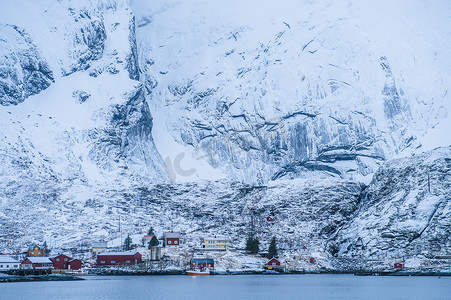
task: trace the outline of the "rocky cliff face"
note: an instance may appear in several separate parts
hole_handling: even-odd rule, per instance
[[[434,43],[433,50],[425,40],[412,36],[408,30],[417,25],[417,14],[400,6],[392,6],[393,14],[402,14],[403,25],[399,28],[394,18],[386,22],[393,25],[390,31],[378,27],[388,16],[384,5],[376,6],[365,2],[339,3],[332,1],[313,2],[285,1],[276,4],[244,5],[239,1],[222,5],[201,0],[191,3],[169,2],[149,4],[145,1],[133,0],[131,4],[137,19],[138,48],[143,82],[149,94],[152,109],[162,117],[155,120],[156,130],[169,132],[173,140],[191,150],[190,155],[203,159],[233,177],[251,183],[264,183],[278,178],[317,177],[350,178],[368,183],[380,163],[406,148],[420,147],[419,138],[430,128],[432,119],[439,121],[446,113],[447,86],[440,79],[446,72],[439,64],[429,62],[429,57],[439,52],[444,65],[449,63],[443,43]],[[415,49],[425,55],[420,62],[435,81],[433,90],[421,83],[423,91],[417,90],[418,80],[410,68],[412,60],[418,59],[418,52],[392,52],[387,40],[407,48]],[[423,32],[435,34],[437,21],[422,28]],[[377,23],[367,17],[369,9],[378,19]],[[422,10],[420,3],[414,3],[414,9]],[[163,148],[160,142],[157,138],[157,146]],[[427,109],[422,101],[429,103]],[[168,22],[174,18],[179,22]]]
[[[447,147],[428,152],[409,158],[397,159],[389,162],[383,166],[376,172],[370,185],[365,189],[360,206],[356,215],[351,222],[343,227],[338,234],[336,242],[339,247],[338,255],[354,257],[358,256],[369,257],[380,256],[407,257],[417,255],[431,256],[440,255],[449,255],[451,230],[451,148]]]
[[[11,23],[2,25],[0,32],[4,55],[1,56],[2,75],[0,100],[3,105],[16,104],[1,111],[2,139],[0,146],[4,154],[1,159],[5,162],[2,171],[4,176],[3,184],[8,185],[10,180],[16,180],[23,175],[31,180],[48,179],[58,182],[77,179],[87,182],[123,182],[123,178],[165,180],[164,166],[152,140],[152,118],[144,94],[142,86],[138,81],[134,19],[126,1],[85,1],[75,3],[63,1],[56,3],[44,1],[38,8],[31,2],[27,4],[32,22],[25,18],[17,18],[21,11],[4,3],[2,11],[10,11],[1,19]],[[52,24],[47,23],[48,19],[53,20]]]
[[[15,25],[5,24],[0,24],[0,30],[2,38],[0,41],[0,105],[5,106],[22,102],[29,96],[36,94],[45,89],[54,81],[53,74],[47,62],[41,55],[38,49],[26,31]]]

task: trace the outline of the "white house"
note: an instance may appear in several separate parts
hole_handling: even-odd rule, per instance
[[[20,263],[15,259],[9,256],[0,256],[0,271],[5,271],[13,269],[19,269],[19,267]]]

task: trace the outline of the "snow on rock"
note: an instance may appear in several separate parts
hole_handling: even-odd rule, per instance
[[[430,257],[448,255],[451,248],[451,147],[437,149],[407,158],[398,159],[388,162],[377,171],[371,183],[365,190],[358,212],[349,224],[345,225],[338,234],[336,241],[341,256],[386,257],[408,257],[418,255]]]
[[[26,31],[15,25],[0,24],[0,104],[4,106],[21,103],[29,96],[36,94],[44,90],[54,81],[53,74],[46,60],[44,59]]]
[[[155,121],[155,131],[164,133],[164,139],[156,138],[156,146],[164,150],[168,139],[185,146],[184,153],[207,163],[232,177],[254,184],[265,183],[272,179],[316,176],[346,178],[368,183],[380,164],[406,148],[422,147],[419,138],[439,123],[449,124],[450,81],[450,4],[442,0],[431,5],[422,1],[403,3],[360,1],[343,2],[331,1],[248,1],[244,4],[240,1],[153,1],[131,0],[131,7],[136,17],[137,28],[136,32],[142,81],[146,88]],[[173,159],[179,153],[161,153]],[[427,20],[419,25],[418,19]],[[440,145],[449,145],[447,140]]]

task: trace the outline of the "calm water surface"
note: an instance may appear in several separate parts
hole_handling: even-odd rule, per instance
[[[210,276],[191,277],[187,276],[99,276],[87,277],[86,281],[56,282],[42,282],[0,283],[0,299],[148,299],[444,299],[451,300],[451,277],[397,277],[338,275],[256,275]]]

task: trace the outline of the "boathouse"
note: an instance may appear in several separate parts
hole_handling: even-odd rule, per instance
[[[209,269],[214,269],[214,259],[210,258],[192,258],[190,261],[190,268],[193,269],[202,269],[206,267],[211,268]]]
[[[48,269],[53,268],[53,262],[47,257],[27,257],[21,264],[21,268],[26,269]]]
[[[138,264],[142,262],[142,256],[139,252],[131,251],[125,251],[123,252],[106,252],[98,254],[97,259],[97,265],[100,266],[125,265],[133,265]]]
[[[267,265],[269,270],[273,269],[280,268],[281,263],[280,262],[277,258],[274,257],[268,261]]]

